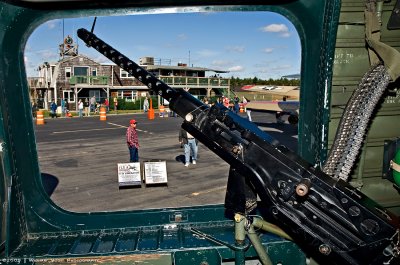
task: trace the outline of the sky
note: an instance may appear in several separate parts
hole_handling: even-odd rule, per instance
[[[279,14],[268,12],[200,12],[198,13],[150,14],[119,16],[97,17],[94,33],[100,38],[131,59],[138,63],[140,58],[148,56],[160,59],[165,64],[176,65],[180,63],[185,63],[189,66],[209,68],[219,70],[230,71],[221,77],[257,78],[262,79],[277,79],[283,76],[300,73],[300,60],[301,52],[300,41],[296,30],[289,20]],[[76,31],[80,28],[91,29],[95,17],[61,19],[48,21],[37,28],[29,38],[25,50],[25,62],[28,77],[38,77],[38,66],[45,62],[55,62],[59,60],[58,46],[63,42],[64,37],[70,35],[78,45],[80,53],[100,63],[110,63],[110,61],[99,53],[95,49],[86,47],[82,40],[77,38]]]

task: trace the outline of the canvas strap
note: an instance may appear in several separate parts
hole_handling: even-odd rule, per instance
[[[366,41],[367,42],[370,61],[370,65],[375,65],[382,60],[393,81],[397,79],[400,75],[400,53],[395,49],[384,43],[380,41],[381,33],[381,24],[377,15],[378,13],[375,8],[368,7],[368,5],[377,4],[384,4],[380,1],[377,3],[368,3],[365,12]]]
[[[390,166],[393,170],[399,172],[400,174],[400,165],[395,162],[392,160],[390,162]]]

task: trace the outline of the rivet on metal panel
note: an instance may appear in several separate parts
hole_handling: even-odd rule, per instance
[[[319,250],[320,252],[321,253],[325,255],[329,255],[331,253],[331,249],[330,246],[326,245],[327,244],[323,244],[319,246]]]

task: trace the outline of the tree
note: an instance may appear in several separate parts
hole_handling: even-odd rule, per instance
[[[247,85],[264,85],[285,86],[299,86],[300,84],[300,80],[298,79],[289,79],[285,78],[275,79],[270,78],[267,80],[260,79],[256,77],[252,78],[243,78],[243,79],[236,77],[236,78],[232,76],[230,82],[230,89],[235,90],[239,89],[244,86]]]

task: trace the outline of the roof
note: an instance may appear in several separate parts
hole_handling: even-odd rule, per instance
[[[229,71],[213,69],[210,68],[198,67],[178,66],[162,65],[142,65],[140,66],[148,70],[170,70],[191,71],[211,71],[217,73],[229,73]],[[111,62],[99,63],[92,59],[82,54],[78,54],[77,56],[66,57],[62,59],[57,62],[53,62],[49,64],[53,65],[57,64],[71,60],[77,57],[82,57],[100,65],[116,65],[115,63]]]
[[[209,68],[197,67],[179,66],[175,66],[157,65],[144,65],[146,66],[141,66],[149,70],[161,70],[159,69],[166,70],[176,70],[195,71],[212,71],[218,73],[227,73],[230,71],[218,70]]]
[[[55,62],[48,62],[49,65],[52,65],[61,64],[61,63],[69,61],[79,57],[84,58],[91,61],[96,64],[100,64],[99,65],[101,64],[92,59],[87,56],[86,56],[82,54],[79,54],[75,56],[70,56],[62,58],[59,61]]]

